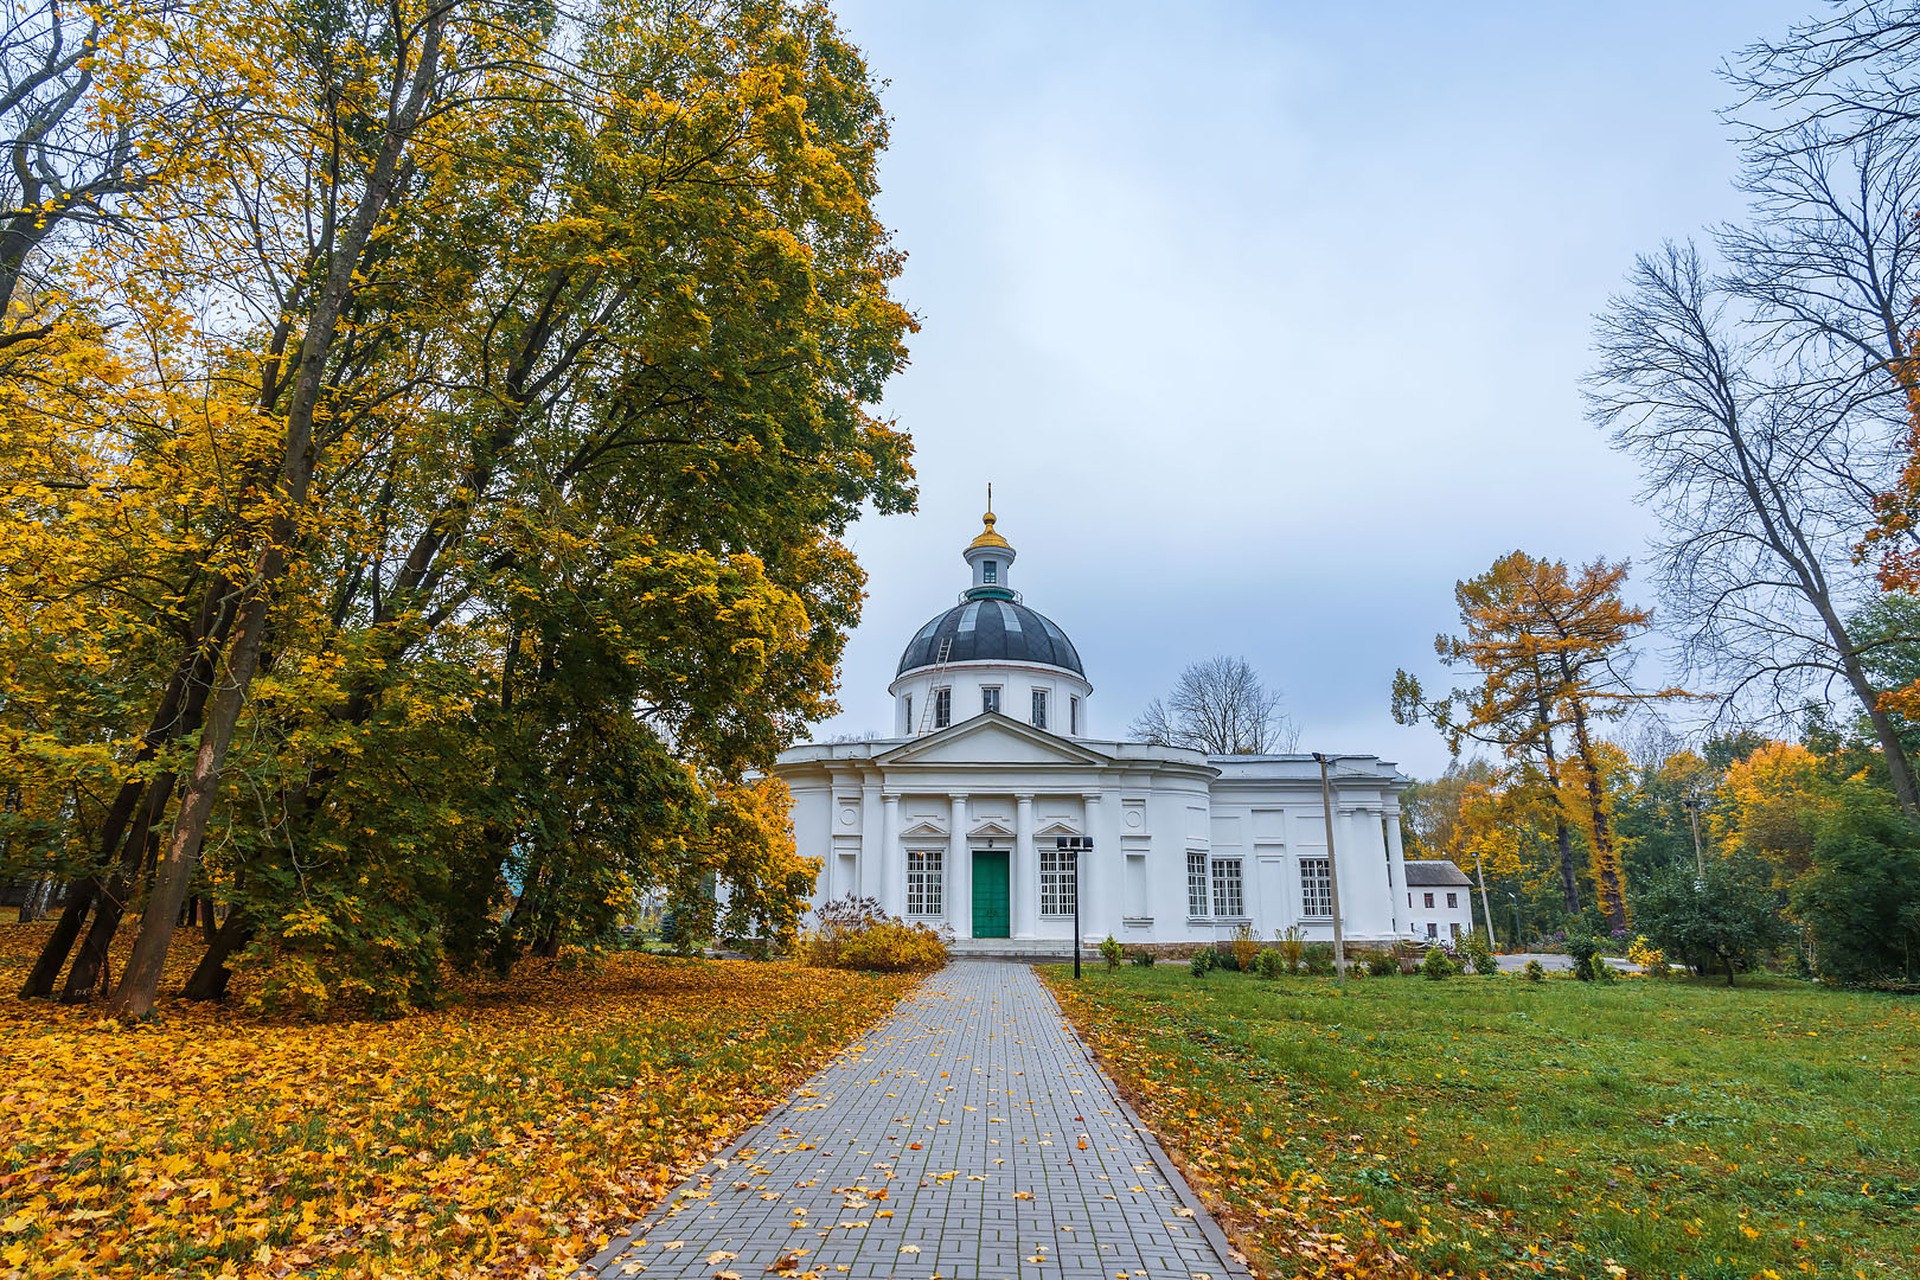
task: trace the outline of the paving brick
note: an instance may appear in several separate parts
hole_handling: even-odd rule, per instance
[[[1218,1231],[1182,1212],[1196,1203],[1130,1118],[1043,986],[1026,966],[962,960],[933,976],[865,1040],[843,1052],[744,1139],[728,1159],[716,1160],[593,1261],[586,1276],[707,1279],[720,1270],[761,1277],[783,1253],[805,1248],[800,1267],[830,1277],[940,1276],[952,1280],[1091,1280],[1127,1270],[1177,1280],[1201,1271],[1221,1280],[1248,1274],[1217,1249]],[[736,1256],[709,1264],[716,1251]]]

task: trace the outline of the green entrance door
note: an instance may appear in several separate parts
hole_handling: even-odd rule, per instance
[[[972,854],[972,936],[976,938],[1005,938],[1010,936],[1009,883],[1009,852],[980,850]]]

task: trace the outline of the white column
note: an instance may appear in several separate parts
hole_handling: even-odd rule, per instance
[[[950,794],[951,813],[946,876],[946,919],[958,938],[971,938],[971,862],[966,833],[968,796],[964,793]]]
[[[1400,811],[1396,806],[1384,809],[1385,831],[1391,880],[1392,916],[1393,927],[1397,936],[1406,936],[1410,924],[1403,843],[1400,825]]]
[[[881,792],[878,780],[868,780],[862,787],[861,838],[859,865],[856,875],[858,896],[882,899],[882,877],[884,873]]]
[[[1038,867],[1033,838],[1033,794],[1016,795],[1015,843],[1010,891],[1015,938],[1032,938],[1037,936],[1039,927],[1038,898]]]
[[[899,819],[899,793],[886,793],[883,798],[884,806],[881,889],[879,894],[883,907],[890,915],[901,916],[905,910],[905,855],[899,841],[900,824]]]

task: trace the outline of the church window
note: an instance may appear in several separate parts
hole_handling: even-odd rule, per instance
[[[904,707],[906,727],[909,733],[913,732],[915,727],[913,719],[913,695],[909,693],[904,696]]]
[[[1218,917],[1238,918],[1245,915],[1243,896],[1242,869],[1241,860],[1233,859],[1216,859],[1212,865],[1212,881],[1214,914]]]
[[[1300,864],[1302,903],[1302,916],[1308,917],[1330,918],[1332,914],[1332,893],[1329,861],[1325,858],[1302,858]]]
[[[1073,852],[1056,849],[1041,849],[1040,854],[1040,913],[1044,916],[1070,916],[1074,911]]]
[[[1031,711],[1032,709],[1031,722],[1034,727],[1043,729],[1047,728],[1047,691],[1042,689],[1034,689],[1032,693]]]
[[[1080,700],[1078,696],[1070,696],[1069,705],[1069,732],[1074,735],[1078,735],[1081,731],[1080,722]]]
[[[943,913],[942,892],[942,853],[937,850],[908,852],[907,889],[907,914],[914,916],[937,916]]]
[[[1001,712],[1001,689],[997,687],[982,687],[982,714]]]
[[[1187,857],[1188,869],[1189,917],[1206,917],[1209,913],[1209,892],[1208,888],[1207,853],[1189,850]]]
[[[949,727],[952,719],[952,692],[950,687],[943,687],[934,690],[934,727],[937,729]]]
[[[988,584],[997,583],[997,561],[989,559],[982,562],[982,582]]]

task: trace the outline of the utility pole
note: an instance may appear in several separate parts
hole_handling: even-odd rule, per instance
[[[1697,794],[1690,794],[1680,802],[1689,814],[1692,837],[1696,855],[1697,878],[1704,882],[1704,858],[1698,823],[1699,810],[1702,804],[1702,798]]]
[[[1343,990],[1346,976],[1345,951],[1334,834],[1332,800],[1328,769],[1328,757],[1316,751],[1313,755],[1320,767],[1323,797],[1323,813],[1327,845],[1330,897],[1333,925],[1334,957],[1338,984]]]
[[[1489,950],[1497,950],[1497,944],[1492,925],[1492,918],[1485,881],[1483,865],[1479,848],[1475,848],[1476,875],[1478,879],[1483,913],[1487,934]]]

